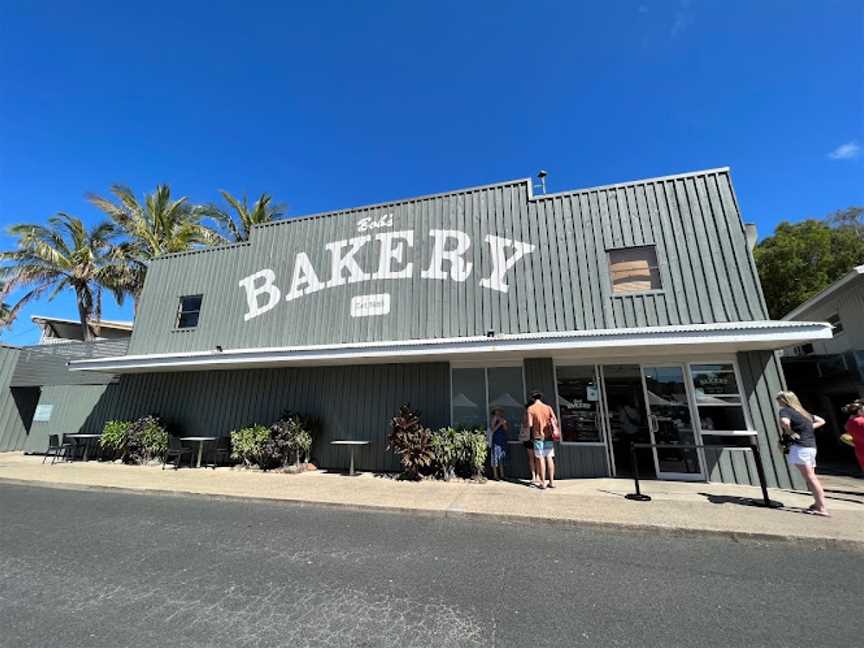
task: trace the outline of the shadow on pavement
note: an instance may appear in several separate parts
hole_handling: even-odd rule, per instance
[[[700,492],[699,495],[704,496],[711,504],[731,504],[752,507],[765,508],[761,498],[756,498],[713,494]]]

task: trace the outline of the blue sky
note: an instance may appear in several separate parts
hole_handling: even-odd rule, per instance
[[[756,223],[764,236],[782,219],[796,220],[864,202],[864,82],[864,6],[858,0],[820,2],[685,1],[473,3],[319,2],[293,7],[271,2],[7,2],[0,7],[0,224],[39,222],[61,209],[92,222],[100,216],[84,199],[85,192],[106,193],[112,182],[127,184],[141,194],[163,181],[195,202],[215,201],[220,187],[236,194],[270,192],[297,215],[533,175],[540,167],[549,170],[549,189],[555,191],[718,166],[731,166],[745,220]],[[36,341],[32,313],[75,317],[74,299],[67,295],[28,307],[1,341],[18,345]],[[104,317],[131,318],[131,311],[107,301]],[[4,234],[0,242],[8,250],[13,241]]]

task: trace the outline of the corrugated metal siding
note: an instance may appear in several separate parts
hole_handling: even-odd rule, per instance
[[[799,474],[791,471],[779,446],[779,433],[776,404],[774,398],[777,392],[784,388],[785,382],[779,360],[773,351],[753,351],[736,354],[742,381],[742,392],[749,407],[751,420],[758,433],[757,439],[769,486],[785,488],[807,488]],[[758,478],[752,455],[749,451],[706,449],[707,468],[710,480],[731,483],[758,485]]]
[[[10,383],[14,386],[77,385],[106,384],[116,380],[113,375],[95,372],[70,372],[66,365],[68,360],[121,356],[128,352],[129,338],[86,343],[78,342],[63,344],[38,345],[21,348],[18,362]]]
[[[482,335],[491,329],[503,334],[765,319],[766,314],[728,172],[722,170],[530,198],[528,182],[521,181],[276,223],[255,229],[248,244],[163,258],[151,264],[130,348],[132,354],[232,348]],[[392,213],[394,226],[364,233],[405,229],[414,231],[414,249],[408,254],[414,265],[413,279],[363,281],[327,289],[286,303],[296,252],[306,252],[323,282],[329,277],[330,261],[324,244],[357,236],[357,220],[368,216],[377,219]],[[656,244],[663,290],[648,294],[612,296],[607,254],[609,248]],[[471,236],[472,245],[465,257],[474,267],[465,283],[420,278],[430,259],[432,229],[457,229]],[[489,246],[482,240],[488,233],[535,244],[536,250],[519,261],[505,276],[510,289],[506,294],[478,286],[479,279],[488,276],[492,266]],[[274,271],[284,299],[273,310],[245,323],[246,299],[237,281],[266,267]],[[348,316],[352,296],[390,293],[393,307],[389,315],[357,318]],[[204,294],[198,328],[174,331],[179,295]],[[377,268],[377,243],[372,242],[355,256],[369,274]]]
[[[103,385],[61,385],[42,388],[39,405],[54,405],[49,421],[33,421],[24,449],[27,452],[44,452],[48,446],[49,434],[70,434],[84,431],[85,423],[89,421],[92,411],[102,398],[107,386]]]
[[[14,372],[20,353],[17,348],[0,347],[0,451],[10,451],[23,449],[28,433],[28,429],[38,395],[38,390],[28,389],[19,389],[11,387]]]
[[[99,388],[73,387],[47,389],[42,402],[57,402],[55,409],[71,422],[62,430],[54,415],[51,423],[40,426],[38,439],[47,446],[47,434],[68,431],[78,427],[92,433],[100,433],[105,421],[113,419],[132,419],[152,413],[157,414],[177,432],[190,435],[226,435],[232,430],[251,423],[271,424],[287,408],[322,418],[323,431],[313,447],[313,456],[323,467],[343,467],[348,465],[348,449],[330,446],[330,441],[340,439],[370,440],[371,446],[356,449],[355,459],[359,467],[370,470],[397,470],[398,462],[391,452],[385,451],[390,419],[404,401],[421,410],[424,424],[434,428],[449,425],[449,365],[441,363],[427,364],[299,368],[266,370],[220,371],[130,375],[121,377],[120,383]],[[67,411],[72,401],[79,401],[93,411]]]

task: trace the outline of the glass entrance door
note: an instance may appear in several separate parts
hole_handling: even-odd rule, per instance
[[[627,477],[634,475],[633,456],[630,443],[649,443],[651,439],[640,364],[628,364],[626,365],[602,365],[601,370],[604,404],[602,415],[607,432],[611,470],[612,476]],[[643,449],[636,452],[639,474],[644,478],[654,477],[655,467],[652,454],[647,450]]]
[[[643,366],[642,371],[651,437],[652,443],[673,445],[696,445],[696,436],[693,426],[685,374],[682,366]],[[696,449],[672,448],[654,448],[654,459],[658,479],[698,480],[703,476],[700,459],[700,454]]]

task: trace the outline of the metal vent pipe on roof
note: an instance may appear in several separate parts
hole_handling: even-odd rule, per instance
[[[537,178],[540,180],[539,184],[534,185],[535,190],[539,188],[542,194],[546,195],[546,180],[545,180],[548,175],[548,171],[541,169],[537,174]]]

